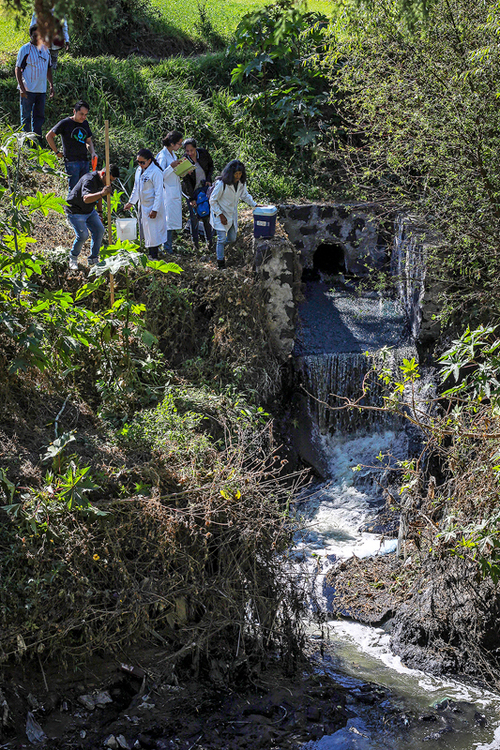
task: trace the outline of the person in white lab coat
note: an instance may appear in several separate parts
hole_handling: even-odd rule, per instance
[[[173,238],[174,230],[181,230],[183,225],[182,216],[182,190],[180,178],[175,174],[174,169],[181,161],[177,156],[175,152],[181,148],[183,135],[179,132],[174,130],[168,133],[163,140],[164,147],[157,155],[158,162],[163,171],[164,194],[167,228],[167,238],[164,245],[164,251],[169,254],[173,254]]]
[[[238,212],[239,201],[244,201],[253,208],[257,205],[246,187],[246,170],[244,164],[238,160],[232,160],[226,166],[220,176],[216,180],[209,199],[211,209],[210,220],[212,226],[216,232],[217,236],[216,255],[219,269],[225,269],[224,248],[228,242],[234,242],[237,234]]]
[[[151,259],[157,259],[160,246],[166,241],[167,231],[163,191],[163,172],[150,150],[142,148],[138,153],[137,158],[138,167],[135,176],[134,187],[128,203],[123,208],[128,210],[139,201],[140,207],[140,217],[146,248]]]

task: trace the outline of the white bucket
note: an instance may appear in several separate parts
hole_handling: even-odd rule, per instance
[[[137,236],[137,222],[136,218],[122,218],[120,219],[116,219],[116,227],[117,239],[123,241],[127,240],[131,241],[135,241]]]

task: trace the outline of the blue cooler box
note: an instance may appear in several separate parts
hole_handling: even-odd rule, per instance
[[[254,237],[273,237],[275,233],[277,210],[276,206],[270,205],[268,206],[256,207],[253,212],[254,222]]]

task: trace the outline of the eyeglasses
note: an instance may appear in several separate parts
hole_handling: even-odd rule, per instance
[[[137,159],[137,163],[141,165],[147,163],[146,160]]]

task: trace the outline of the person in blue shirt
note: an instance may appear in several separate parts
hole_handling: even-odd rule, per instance
[[[37,134],[40,145],[42,145],[42,126],[45,120],[45,105],[47,86],[47,80],[50,88],[50,97],[54,97],[54,91],[50,55],[47,49],[40,40],[37,25],[30,28],[30,41],[21,47],[17,57],[15,71],[20,98],[21,123],[25,132],[33,132]]]

